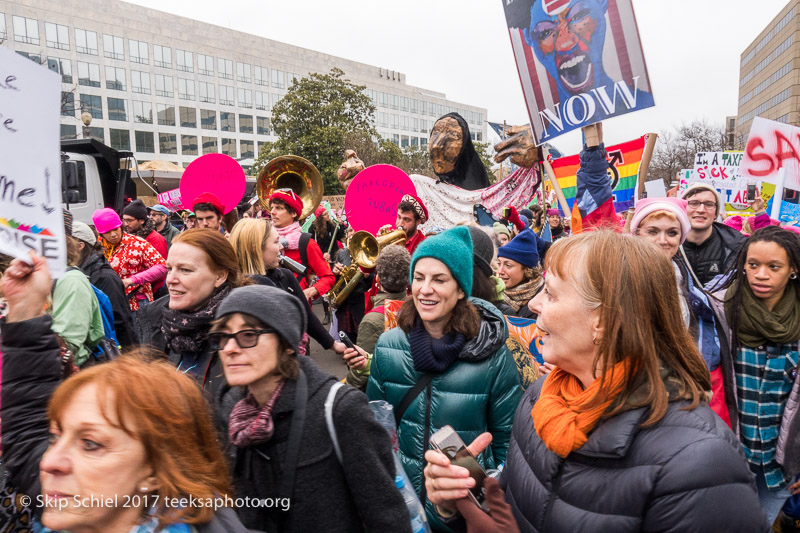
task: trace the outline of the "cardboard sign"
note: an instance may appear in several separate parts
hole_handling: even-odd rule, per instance
[[[345,196],[344,209],[348,223],[357,231],[365,230],[375,235],[381,227],[388,224],[394,227],[397,215],[397,207],[404,194],[416,194],[416,189],[411,179],[405,172],[398,168],[387,164],[380,164],[371,166],[360,172],[354,179],[348,188]]]
[[[51,275],[56,279],[66,271],[66,250],[64,221],[61,205],[60,134],[59,120],[60,114],[61,80],[59,75],[5,47],[0,47],[0,252],[26,259],[30,250],[47,259]]]
[[[182,205],[180,188],[161,193],[158,194],[158,202],[168,208],[172,213],[182,209],[188,209]]]
[[[191,210],[196,197],[205,192],[209,192],[215,194],[225,207],[225,214],[236,208],[244,196],[246,188],[246,177],[244,171],[237,161],[231,157],[224,154],[206,154],[194,160],[185,170],[180,181],[180,193],[186,207]]]
[[[503,0],[509,34],[536,143],[540,144],[564,133],[610,118],[654,106],[654,102],[631,0]]]
[[[741,175],[769,183],[777,184],[779,168],[786,168],[784,188],[795,190],[800,190],[800,128],[762,118],[757,116],[753,121],[745,150],[744,157],[741,166]]]

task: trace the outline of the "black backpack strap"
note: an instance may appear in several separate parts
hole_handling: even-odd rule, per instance
[[[290,430],[287,446],[287,451],[282,468],[282,476],[279,493],[283,498],[291,498],[293,494],[302,434],[306,416],[306,409],[308,397],[307,380],[305,373],[300,369],[297,385],[294,410],[292,414]]]
[[[404,414],[410,405],[422,391],[424,389],[429,385],[435,376],[433,373],[425,373],[406,394],[401,401],[394,413],[396,425],[399,427],[400,423]]]
[[[308,233],[302,233],[299,242],[298,249],[300,257],[301,264],[307,267],[309,266],[308,259],[308,253],[307,249],[312,236]],[[295,274],[298,280],[304,279],[299,275]]]

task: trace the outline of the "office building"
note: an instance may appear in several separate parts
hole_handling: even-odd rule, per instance
[[[62,74],[62,138],[81,137],[86,133],[118,149],[132,149],[139,161],[156,159],[170,161],[185,166],[198,156],[208,153],[225,153],[249,166],[264,142],[277,140],[271,126],[271,108],[282,98],[294,80],[310,73],[327,73],[336,66],[355,84],[364,85],[376,108],[376,128],[381,135],[403,147],[426,145],[433,122],[447,112],[457,111],[468,121],[474,140],[486,142],[486,109],[451,101],[439,92],[407,85],[404,74],[115,0],[13,0],[0,3],[0,42],[14,50]],[[86,110],[93,116],[86,132],[79,116]]]
[[[799,32],[800,28],[800,0],[791,0],[746,49],[741,55],[738,110],[735,126],[735,144],[737,149],[743,149],[751,127],[753,118],[758,116],[800,127],[800,36]]]

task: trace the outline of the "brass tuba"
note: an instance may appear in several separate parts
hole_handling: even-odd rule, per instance
[[[257,195],[264,209],[268,208],[269,199],[275,190],[287,188],[292,190],[303,200],[303,210],[299,218],[302,220],[314,212],[321,202],[324,192],[324,186],[320,172],[311,162],[299,156],[291,155],[277,157],[269,161],[259,173],[257,179]]]
[[[351,264],[342,271],[334,287],[325,295],[329,302],[334,308],[340,307],[363,278],[361,268],[368,269],[375,268],[378,256],[383,248],[392,244],[404,245],[406,240],[405,230],[397,229],[386,234],[376,237],[364,230],[356,232],[351,238],[348,247],[352,260]]]

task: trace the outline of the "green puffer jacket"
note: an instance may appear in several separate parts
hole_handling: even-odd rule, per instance
[[[457,361],[444,373],[434,378],[431,387],[429,436],[445,425],[451,425],[467,445],[486,430],[493,435],[492,444],[478,458],[484,469],[494,468],[504,461],[508,447],[514,414],[523,393],[515,362],[505,343],[508,333],[503,315],[492,305],[480,299],[469,298],[483,316],[479,336],[467,342]],[[381,334],[373,357],[367,391],[368,400],[385,400],[397,408],[405,395],[423,375],[414,369],[408,337],[399,327]],[[421,499],[423,490],[424,451],[429,447],[425,439],[425,419],[427,395],[424,389],[408,407],[398,429],[400,453],[403,466]],[[427,514],[435,530],[447,531],[428,500],[426,504]]]

